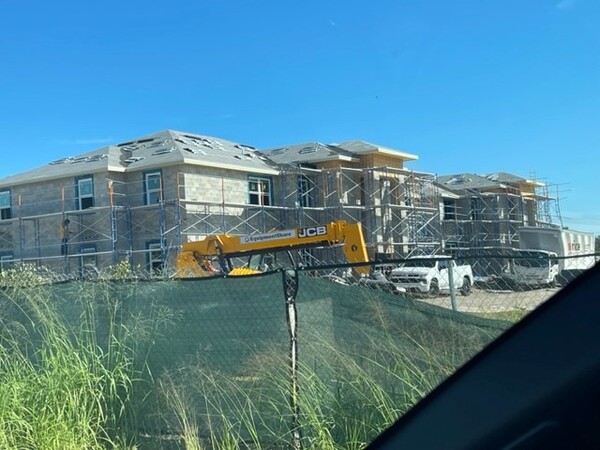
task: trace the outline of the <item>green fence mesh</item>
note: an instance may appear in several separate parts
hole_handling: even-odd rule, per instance
[[[89,344],[108,368],[124,361],[131,380],[115,387],[116,407],[112,422],[106,424],[106,441],[118,437],[143,448],[361,448],[452,372],[511,324],[505,321],[457,311],[410,296],[357,284],[341,284],[339,278],[326,276],[330,269],[297,271],[298,290],[290,305],[284,290],[285,273],[280,271],[256,276],[159,281],[87,281],[3,290],[0,300],[4,354],[9,356],[18,348],[38,367],[44,366],[44,353],[52,320],[63,328],[75,344],[64,351],[79,352],[78,348]],[[297,321],[296,335],[290,335],[289,308],[295,310]],[[291,354],[292,344],[297,345],[298,355]]]

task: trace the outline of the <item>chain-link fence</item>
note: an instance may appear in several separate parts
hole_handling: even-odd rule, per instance
[[[30,374],[43,372],[49,381],[45,391],[53,390],[52,374],[77,366],[73,363],[52,365],[63,350],[86,362],[81,369],[100,385],[102,394],[96,404],[102,408],[101,444],[124,442],[144,448],[362,448],[440,382],[523,315],[559,290],[570,261],[566,258],[558,277],[552,277],[556,258],[527,254],[473,256],[467,261],[421,258],[374,264],[370,278],[352,278],[349,264],[288,271],[282,270],[251,276],[158,281],[89,281],[37,286],[28,279],[18,287],[6,287],[0,297],[2,351],[1,386],[10,386],[10,375],[23,368],[6,369],[8,362],[21,358],[30,361]],[[17,432],[6,421],[8,407],[14,412],[14,391],[0,388],[0,444],[11,449],[6,437]],[[90,380],[60,390],[61,401],[90,384]],[[65,338],[57,338],[55,347],[49,344],[50,330],[64,330]],[[37,428],[31,426],[25,434],[29,440]],[[124,375],[112,380],[120,366]],[[85,404],[81,392],[76,404]]]

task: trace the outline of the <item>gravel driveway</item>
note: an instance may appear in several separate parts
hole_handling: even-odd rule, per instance
[[[533,290],[521,291],[474,289],[470,295],[465,297],[457,293],[456,298],[457,309],[462,312],[481,313],[489,313],[520,310],[532,310],[556,293],[561,288],[542,288]],[[414,296],[417,300],[448,308],[452,308],[450,297],[447,293],[435,298],[430,298],[419,296]]]

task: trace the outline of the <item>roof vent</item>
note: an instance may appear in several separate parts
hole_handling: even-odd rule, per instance
[[[56,165],[65,163],[71,160],[73,158],[69,157],[65,157],[67,158],[63,158],[56,160],[55,160],[49,163],[51,165]]]
[[[317,147],[315,146],[309,146],[301,148],[298,153],[300,154],[304,154],[313,153],[317,151]]]
[[[128,164],[132,163],[137,162],[144,159],[144,157],[130,157],[124,160],[123,161],[123,162]]]
[[[174,148],[166,148],[162,149],[159,149],[154,152],[153,155],[159,155],[168,153],[172,152]]]
[[[86,162],[92,162],[99,161],[105,158],[107,158],[107,154],[97,154],[88,157]]]
[[[278,155],[282,154],[289,149],[285,148],[279,148],[274,150],[273,150],[267,153],[269,155]]]
[[[200,149],[193,149],[189,147],[184,147],[183,150],[189,152],[189,153],[207,155],[205,154],[207,153]]]
[[[134,142],[132,141],[128,142],[127,142],[119,144],[116,146],[121,147],[128,146],[134,144]]]
[[[190,139],[197,140],[204,140],[204,138],[196,136],[184,134],[183,136]]]
[[[446,180],[446,184],[452,185],[459,184],[467,183],[472,181],[472,179],[463,175],[459,175],[453,177],[447,181]]]

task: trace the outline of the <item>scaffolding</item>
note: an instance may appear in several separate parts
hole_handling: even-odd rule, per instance
[[[361,222],[370,258],[379,261],[421,255],[449,254],[459,258],[485,250],[497,253],[519,247],[518,234],[520,226],[555,226],[548,185],[534,182],[526,187],[503,183],[492,189],[482,190],[464,188],[442,198],[435,175],[388,167],[353,168],[349,167],[318,168],[287,165],[281,167],[278,175],[272,176],[268,200],[258,204],[251,203],[247,174],[234,175],[223,172],[185,172],[185,166],[172,172],[161,187],[157,202],[145,204],[141,199],[146,197],[143,181],[105,180],[105,189],[99,189],[92,208],[78,209],[76,201],[60,186],[45,190],[45,199],[20,194],[14,198],[13,216],[0,221],[0,269],[16,262],[40,264],[71,276],[85,276],[125,260],[133,270],[146,270],[162,276],[172,274],[176,255],[183,242],[200,239],[210,234],[225,233],[244,235],[311,226],[338,220]],[[301,256],[311,265],[338,263],[339,253],[309,250]]]
[[[228,202],[225,195],[227,179],[222,179],[214,183],[221,186],[222,198],[218,201],[200,201],[183,197],[178,199],[182,210],[181,232],[184,240],[191,240],[215,233],[248,234],[315,225],[337,220],[361,223],[370,255],[374,259],[382,259],[407,256],[420,253],[436,254],[441,247],[441,230],[439,220],[439,197],[431,175],[386,167],[362,169],[347,168],[317,169],[290,166],[283,168],[275,186],[275,197],[281,200],[275,205],[252,205]]]
[[[0,221],[0,263],[3,268],[17,262],[43,265],[69,276],[88,276],[125,260],[132,270],[145,270],[164,277],[172,272],[176,255],[182,243],[216,233],[249,234],[315,225],[341,219],[361,223],[371,260],[383,260],[422,254],[436,254],[442,249],[442,230],[439,216],[440,202],[433,175],[388,167],[319,169],[291,166],[283,168],[278,176],[273,177],[272,197],[276,201],[260,205],[231,200],[229,193],[234,189],[231,177],[202,174],[202,182],[209,186],[210,196],[198,195],[198,189],[192,189],[184,171],[176,175],[172,189],[162,189],[158,203],[147,205],[132,200],[144,196],[143,183],[106,179],[105,190],[98,194],[93,207],[78,210],[76,203],[65,197],[65,187],[45,192],[46,196],[55,200],[41,202],[32,197],[19,197],[13,218]],[[337,263],[337,254],[324,250],[307,252],[304,256],[313,265]]]
[[[531,189],[525,190],[504,183],[486,191],[470,188],[455,192],[456,198],[443,198],[442,224],[445,252],[458,258],[466,258],[484,253],[499,255],[510,253],[512,249],[519,248],[519,229],[524,226],[545,227],[554,226],[551,211],[551,205],[555,200],[548,195],[547,185],[533,181]],[[474,267],[474,271],[479,275],[485,276],[489,273],[498,273],[499,267],[488,266],[484,267]],[[481,265],[481,260],[477,260],[476,264]]]

